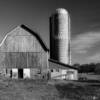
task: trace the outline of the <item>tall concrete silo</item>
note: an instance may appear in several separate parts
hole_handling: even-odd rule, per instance
[[[52,14],[52,16],[50,18],[50,59],[56,60],[62,63],[66,64],[70,64],[70,17],[68,13],[65,9],[61,8],[58,8],[54,14]]]

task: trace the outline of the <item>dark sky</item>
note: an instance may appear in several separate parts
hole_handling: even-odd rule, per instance
[[[0,0],[0,41],[4,37],[6,33],[10,31],[17,26],[21,24],[25,24],[26,25],[33,30],[39,33],[39,34],[47,45],[49,48],[49,18],[52,13],[55,12],[55,9],[60,8],[65,8],[70,13],[71,19],[71,43],[72,59],[72,63],[85,63],[96,62],[100,62],[100,4],[99,2],[100,0]]]

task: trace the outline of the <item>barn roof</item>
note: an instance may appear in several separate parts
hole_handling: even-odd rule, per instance
[[[3,39],[0,44],[0,48],[2,46],[4,42],[8,35],[9,35],[13,32],[12,31],[18,28],[22,28],[23,29],[32,35],[36,37],[39,42],[45,51],[49,51],[49,50],[44,42],[38,34],[39,33],[35,32],[29,28],[25,25],[24,26],[23,24],[19,26],[14,29],[6,34],[6,35]]]
[[[55,64],[57,64],[53,66],[49,66],[52,68],[56,68],[67,69],[68,68],[78,70],[78,69],[70,65],[62,63],[52,59],[49,59],[49,63],[50,62]],[[59,66],[55,66],[57,65],[58,65]]]
[[[44,49],[45,51],[49,51],[49,50],[44,42],[38,34],[38,33],[35,32],[26,26],[22,24],[21,27],[22,28],[24,29],[33,35],[37,38]]]

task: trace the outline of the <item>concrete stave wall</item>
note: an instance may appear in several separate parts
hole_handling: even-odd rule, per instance
[[[57,9],[56,13],[51,16],[50,19],[50,57],[51,59],[58,60],[58,61],[63,63],[68,64],[70,63],[69,59],[70,59],[69,53],[71,52],[69,50],[70,46],[69,48],[70,38],[70,20],[68,12],[64,9]]]

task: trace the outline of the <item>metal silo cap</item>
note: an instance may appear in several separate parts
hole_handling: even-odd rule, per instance
[[[59,14],[68,14],[68,11],[66,9],[62,8],[58,8],[57,10],[56,8],[56,12]]]

